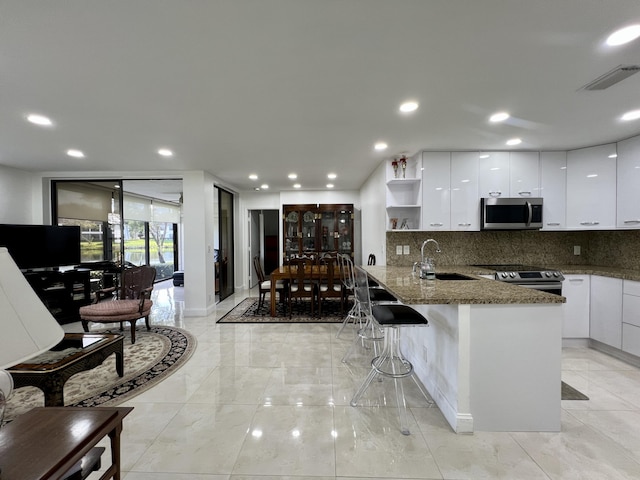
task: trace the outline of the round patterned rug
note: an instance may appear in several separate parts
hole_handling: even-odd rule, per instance
[[[115,355],[112,355],[96,368],[78,373],[70,378],[64,385],[64,406],[115,406],[151,388],[179,369],[191,356],[196,346],[196,338],[184,330],[175,327],[161,326],[152,326],[150,331],[140,327],[136,333],[136,344],[131,344],[127,326],[122,333],[117,328],[90,333],[119,333],[124,335],[124,377],[118,377],[115,366]],[[8,400],[4,419],[5,423],[34,407],[44,406],[44,393],[35,387],[22,387],[15,390]]]

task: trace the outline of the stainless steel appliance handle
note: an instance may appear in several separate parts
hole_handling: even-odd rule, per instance
[[[527,216],[526,226],[530,226],[532,219],[532,207],[531,202],[527,201],[525,205],[526,205],[528,213]]]

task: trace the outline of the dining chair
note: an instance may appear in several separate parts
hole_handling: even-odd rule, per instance
[[[340,270],[337,264],[337,257],[329,255],[322,258],[319,262],[320,275],[318,285],[318,315],[322,317],[322,310],[323,300],[331,298],[336,298],[340,299],[340,314],[342,315],[344,311],[342,284],[340,277]]]
[[[266,279],[259,256],[254,256],[253,261],[254,269],[258,278],[259,295],[258,312],[261,312],[267,293],[270,293],[271,289],[271,280]],[[276,291],[279,296],[281,302],[284,302],[287,294],[287,282],[282,280],[276,280]],[[276,299],[270,299],[270,301],[274,301]]]
[[[292,315],[292,299],[309,298],[311,307],[311,315],[314,316],[316,291],[316,285],[313,281],[312,274],[313,261],[308,258],[296,258],[289,261],[289,274],[288,297],[288,303],[289,319]]]

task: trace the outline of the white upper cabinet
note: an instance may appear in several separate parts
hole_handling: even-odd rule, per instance
[[[450,194],[451,198],[450,229],[456,231],[456,230],[467,231],[479,231],[480,227],[480,206],[478,186],[479,152],[451,152],[451,169]]]
[[[622,228],[640,228],[640,135],[633,138],[619,142],[617,146],[617,227]]]
[[[482,152],[474,154],[479,157],[479,168],[478,185],[480,198],[499,197],[510,197],[510,152]]]
[[[566,175],[567,153],[563,152],[541,152],[540,157],[540,184],[541,186],[540,195],[543,199],[543,230],[554,230],[566,228]]]
[[[422,152],[422,190],[423,194],[422,209],[423,218],[422,225],[422,230],[450,230],[450,174],[451,164],[450,160],[451,156],[451,152]]]
[[[540,186],[539,175],[539,152],[510,152],[509,161],[510,189],[509,196],[521,198],[534,197],[539,197]]]
[[[569,151],[567,155],[567,227],[573,229],[601,229],[614,228],[616,224],[616,144],[598,146]]]

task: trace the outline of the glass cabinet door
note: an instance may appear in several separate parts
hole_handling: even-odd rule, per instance
[[[336,239],[337,237],[335,211],[324,211],[319,214],[320,222],[320,227],[319,237],[320,241],[319,248],[319,252],[325,252],[336,251]]]
[[[337,212],[337,225],[338,223],[337,232],[337,249],[339,253],[352,255],[353,249],[353,228],[352,211],[342,210]]]
[[[294,210],[295,211],[285,211],[284,232],[284,257],[289,259],[292,255],[296,255],[300,253],[299,240],[299,212]]]
[[[304,210],[302,217],[301,229],[302,233],[302,244],[303,252],[316,252],[316,223],[315,212],[311,210]]]

